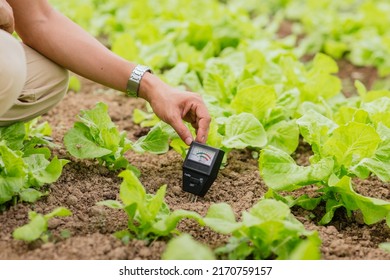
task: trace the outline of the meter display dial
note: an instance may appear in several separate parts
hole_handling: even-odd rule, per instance
[[[209,149],[204,148],[199,146],[194,146],[190,151],[188,157],[188,159],[205,165],[210,166],[212,163],[216,153],[213,151]]]

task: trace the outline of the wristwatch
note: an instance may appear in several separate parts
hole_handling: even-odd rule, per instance
[[[147,66],[138,64],[134,69],[132,72],[130,77],[127,83],[126,92],[128,96],[133,97],[138,97],[138,92],[140,83],[143,76],[146,72],[152,73],[152,70]]]

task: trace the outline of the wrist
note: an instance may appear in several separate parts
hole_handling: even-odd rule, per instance
[[[150,103],[157,98],[158,95],[166,88],[166,84],[162,82],[159,78],[151,73],[147,72],[148,73],[145,73],[142,79],[139,87],[138,96],[143,99],[144,99]]]

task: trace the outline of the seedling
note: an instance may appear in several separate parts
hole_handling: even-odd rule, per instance
[[[132,143],[126,136],[126,132],[120,132],[115,123],[113,123],[108,113],[108,105],[101,102],[98,102],[95,107],[90,110],[82,110],[79,116],[79,121],[75,122],[73,127],[64,135],[64,144],[71,155],[77,158],[84,159],[97,159],[99,163],[106,166],[112,170],[117,170],[123,168],[128,168],[135,171],[134,167],[132,166],[124,156],[124,154],[132,148]]]
[[[190,193],[194,195],[194,200],[196,200],[196,196],[200,196],[203,197],[207,192],[216,178],[224,155],[224,151],[205,145],[193,141],[188,152],[183,165],[183,190]]]
[[[39,239],[46,243],[49,242],[50,237],[50,233],[48,230],[48,221],[55,217],[64,217],[72,215],[72,212],[66,208],[62,207],[58,207],[51,212],[45,215],[40,214],[33,211],[29,211],[29,223],[15,229],[12,236],[16,239],[21,240],[28,242],[32,242]]]
[[[179,233],[177,225],[182,219],[187,218],[197,221],[200,225],[204,225],[202,218],[198,213],[181,209],[171,211],[169,207],[164,200],[166,189],[166,185],[161,186],[158,191],[154,194],[147,193],[144,187],[135,174],[129,170],[121,171],[119,176],[124,179],[120,187],[119,197],[121,201],[109,200],[99,202],[98,205],[103,205],[115,209],[122,209],[128,214],[128,229],[114,233],[115,235],[125,243],[134,238],[150,241],[162,237],[167,237]]]

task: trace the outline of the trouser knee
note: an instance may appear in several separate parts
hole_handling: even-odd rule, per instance
[[[8,33],[0,29],[0,116],[2,116],[16,101],[22,91],[26,81],[26,73],[27,71],[25,53],[20,43]]]
[[[26,45],[22,45],[26,56],[27,68],[27,78],[22,91],[15,102],[10,109],[0,116],[0,126],[7,126],[20,121],[27,121],[46,113],[61,101],[67,91],[69,80],[69,72],[62,67],[48,59]]]

